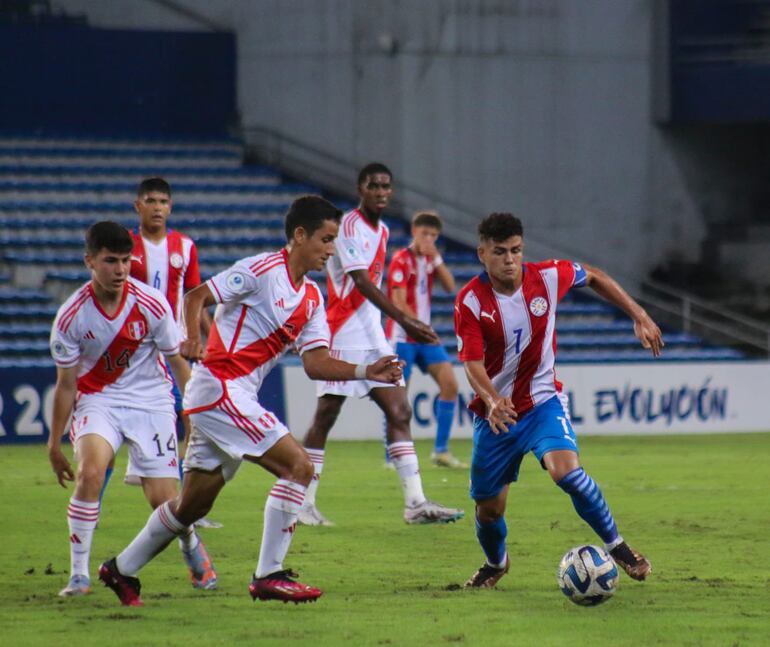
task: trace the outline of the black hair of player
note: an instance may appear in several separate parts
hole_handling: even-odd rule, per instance
[[[118,223],[111,221],[100,221],[90,226],[86,232],[85,241],[85,248],[88,255],[94,257],[103,249],[116,254],[127,254],[131,252],[133,248],[133,241],[127,229]]]
[[[317,195],[307,195],[294,200],[285,217],[285,230],[287,241],[291,241],[297,228],[302,227],[309,237],[328,220],[332,220],[339,224],[344,213],[328,201]]]
[[[481,221],[478,227],[478,232],[480,240],[484,242],[491,240],[495,242],[502,242],[514,236],[518,236],[523,237],[523,226],[520,219],[510,213],[491,213]]]
[[[437,213],[430,211],[421,211],[414,214],[411,225],[414,227],[426,227],[433,228],[440,232],[442,229],[442,221]]]
[[[142,180],[137,189],[137,196],[140,198],[145,195],[154,192],[164,193],[171,197],[171,188],[169,183],[161,177],[151,177]]]
[[[367,164],[359,171],[357,183],[359,186],[367,180],[370,175],[379,174],[387,174],[392,182],[393,175],[389,168],[385,164],[378,162],[372,162]]]

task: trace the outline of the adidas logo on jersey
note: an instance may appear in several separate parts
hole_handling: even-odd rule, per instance
[[[95,335],[94,334],[91,330],[88,330],[86,334],[83,337],[83,339],[88,339],[93,340],[95,339]]]
[[[283,297],[280,297],[275,303],[276,306],[282,309],[285,308],[285,305]]]
[[[169,467],[175,467],[177,466],[177,462],[176,458],[172,458],[170,462],[168,464]]]

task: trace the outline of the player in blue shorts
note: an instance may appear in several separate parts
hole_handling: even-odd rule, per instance
[[[642,345],[658,357],[663,346],[660,329],[637,302],[632,299],[612,278],[599,269],[563,260],[551,260],[540,263],[523,263],[523,228],[519,219],[508,213],[492,213],[480,223],[478,254],[485,271],[470,281],[456,296],[455,317],[459,356],[476,396],[469,406],[475,415],[470,493],[476,504],[476,533],[487,560],[464,586],[492,588],[509,569],[510,563],[505,544],[507,529],[504,516],[510,483],[517,481],[521,459],[531,450],[556,484],[569,495],[578,514],[597,533],[618,565],[633,579],[644,580],[652,569],[649,560],[625,544],[600,489],[580,465],[577,443],[554,367],[556,347],[555,318],[557,305],[571,288],[589,287],[626,313],[634,321],[634,330]]]
[[[431,301],[433,281],[435,277],[446,291],[452,293],[455,289],[455,280],[435,246],[442,228],[442,222],[437,213],[430,211],[419,211],[412,219],[412,240],[409,246],[398,250],[393,256],[388,269],[387,290],[389,298],[401,311],[429,325],[431,317]],[[386,326],[386,336],[397,355],[405,362],[404,377],[408,384],[413,365],[417,365],[423,373],[428,373],[439,386],[439,394],[434,407],[437,424],[436,435],[431,460],[436,466],[454,468],[468,468],[449,451],[449,439],[454,416],[458,389],[456,378],[446,350],[441,344],[426,344],[415,342],[393,319],[388,319]]]

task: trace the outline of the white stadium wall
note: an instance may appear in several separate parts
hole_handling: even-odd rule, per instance
[[[672,433],[756,432],[770,430],[770,400],[767,396],[767,386],[770,382],[770,362],[662,363],[566,365],[558,369],[558,376],[570,401],[571,416],[577,435],[652,435]],[[300,366],[286,366],[284,370],[285,406],[288,426],[298,438],[302,438],[310,424],[315,408],[315,384],[308,379]],[[382,416],[378,408],[368,399],[348,399],[332,432],[332,439],[382,440]],[[410,385],[409,397],[414,413],[412,432],[415,438],[432,438],[435,432],[432,404],[438,393],[432,380],[417,370]],[[458,407],[452,434],[456,438],[470,438],[472,434],[471,414],[463,407]],[[455,371],[460,387],[460,399],[467,403],[472,393],[462,369],[458,366]]]
[[[665,258],[695,260],[705,228],[666,137],[652,124],[652,0],[369,0],[360,3],[353,0],[185,0],[177,4],[199,13],[215,24],[236,31],[238,39],[238,99],[243,126],[269,127],[356,165],[377,158],[391,165],[398,178],[447,200],[469,206],[474,214],[507,209],[523,217],[533,257],[566,256],[599,264],[632,283]],[[132,28],[203,29],[202,24],[160,4],[127,0],[58,0],[57,7],[87,13],[95,26]],[[475,224],[466,220],[458,223],[472,233]]]

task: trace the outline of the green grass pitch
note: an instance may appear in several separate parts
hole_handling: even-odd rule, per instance
[[[650,557],[654,571],[649,581],[639,584],[622,575],[615,598],[596,608],[581,608],[570,603],[556,587],[555,570],[562,554],[571,546],[598,540],[576,516],[570,502],[530,456],[524,462],[520,482],[512,487],[507,514],[512,570],[493,591],[465,591],[458,587],[483,562],[475,537],[467,473],[442,470],[428,464],[429,443],[418,443],[427,495],[446,504],[466,507],[467,517],[456,525],[411,527],[403,524],[401,491],[395,474],[382,468],[382,447],[375,443],[331,443],[318,501],[323,512],[338,523],[334,528],[299,528],[286,564],[326,593],[313,605],[252,602],[246,592],[260,541],[263,503],[273,479],[256,466],[246,464],[223,492],[211,516],[225,524],[223,529],[201,531],[219,572],[220,590],[200,593],[191,588],[177,547],[173,545],[141,572],[145,608],[123,609],[112,592],[95,582],[93,595],[64,601],[55,595],[67,581],[68,559],[66,505],[70,492],[56,486],[43,445],[0,448],[0,481],[3,537],[0,546],[0,644],[7,645],[287,645],[597,645],[770,645],[770,498],[770,434],[581,439],[584,467],[601,485],[624,537]],[[92,554],[92,578],[100,561],[117,553],[143,525],[149,510],[139,489],[121,484],[126,452],[121,452],[115,478],[109,487]],[[468,459],[470,442],[454,441],[455,452]]]

